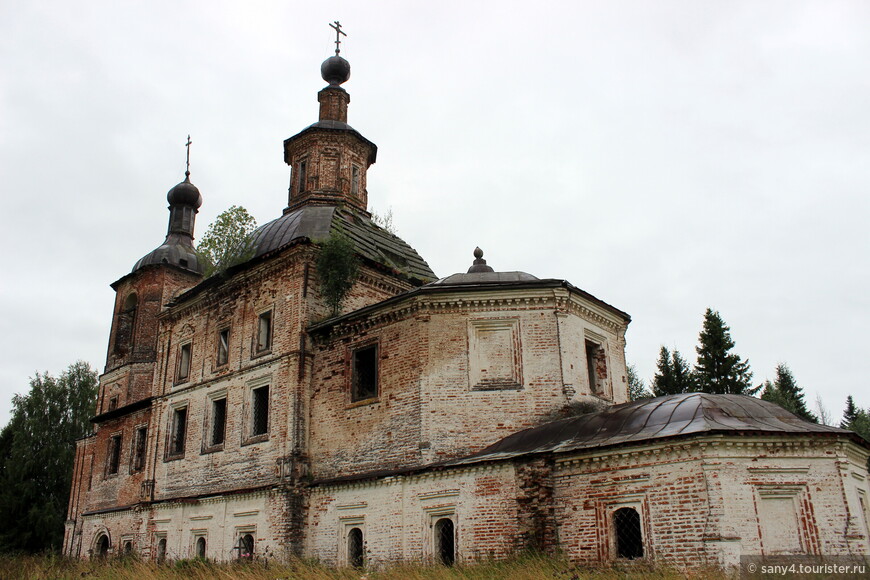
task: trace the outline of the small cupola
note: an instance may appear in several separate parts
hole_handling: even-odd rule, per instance
[[[187,148],[187,165],[184,181],[171,188],[167,194],[168,207],[170,213],[167,236],[163,244],[142,258],[134,266],[132,273],[148,265],[171,265],[198,274],[202,274],[204,270],[198,259],[193,243],[195,217],[202,204],[202,197],[197,187],[190,182],[190,174],[189,149],[191,142],[188,135]]]
[[[368,169],[376,160],[377,146],[365,138],[347,123],[350,96],[342,86],[350,78],[351,64],[340,55],[341,37],[346,35],[338,21],[330,25],[336,32],[336,46],[335,55],[329,57],[321,65],[321,77],[329,84],[318,92],[319,112],[318,121],[284,142],[284,160],[291,168],[288,205],[284,213],[309,205],[344,205],[366,212],[367,208],[366,175]]]

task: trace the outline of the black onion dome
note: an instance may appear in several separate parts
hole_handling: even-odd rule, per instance
[[[184,181],[173,187],[167,194],[167,199],[170,205],[187,205],[198,209],[202,204],[202,197],[197,187],[190,182],[189,177],[189,172],[186,172]]]
[[[350,65],[348,61],[342,57],[335,55],[325,60],[321,66],[321,74],[323,79],[331,85],[340,85],[348,80],[350,76]]]
[[[163,244],[136,262],[131,272],[135,272],[147,266],[162,265],[169,265],[198,274],[203,274],[204,266],[200,261],[197,254],[188,237],[174,233],[169,235]]]

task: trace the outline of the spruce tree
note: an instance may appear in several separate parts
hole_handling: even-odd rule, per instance
[[[814,423],[818,423],[818,419],[805,405],[803,389],[798,386],[789,368],[783,363],[779,363],[776,369],[776,376],[774,382],[765,381],[764,388],[761,398],[778,405],[801,418]]]
[[[750,370],[748,360],[743,360],[736,354],[731,352],[734,343],[730,335],[730,328],[726,325],[718,312],[708,308],[704,316],[703,327],[699,337],[699,345],[695,348],[698,356],[694,372],[697,389],[702,392],[717,394],[755,394],[760,388],[752,388],[751,383],[752,374]]]
[[[854,403],[853,397],[849,394],[846,401],[846,408],[844,411],[843,418],[840,424],[840,428],[848,429],[850,425],[854,422],[858,415],[859,409],[857,409]]]
[[[694,386],[692,372],[685,360],[676,349],[671,354],[666,347],[662,346],[657,364],[657,372],[654,377],[652,385],[654,396],[662,396],[692,392]]]
[[[627,365],[627,370],[628,396],[630,401],[650,398],[654,395],[647,389],[643,379],[639,377],[634,365]]]

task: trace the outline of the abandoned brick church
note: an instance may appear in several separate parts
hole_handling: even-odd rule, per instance
[[[469,270],[438,279],[414,248],[374,223],[368,211],[367,172],[376,159],[377,147],[347,123],[349,63],[337,53],[323,62],[319,120],[284,142],[284,159],[293,173],[284,214],[255,231],[252,258],[206,280],[193,245],[194,220],[203,198],[188,177],[169,191],[169,227],[165,241],[113,284],[116,295],[105,373],[101,376],[93,434],[78,441],[64,546],[65,554],[85,558],[127,552],[158,560],[201,556],[216,560],[302,555],[338,565],[374,565],[399,560],[452,562],[505,556],[528,547],[562,552],[575,561],[591,564],[638,558],[688,567],[735,564],[742,554],[867,554],[870,513],[869,444],[851,432],[805,422],[767,402],[745,396],[688,394],[628,403],[624,351],[629,315],[566,281],[492,269],[478,249]],[[361,268],[339,316],[332,316],[320,289],[316,265],[321,242],[338,230],[352,240]],[[558,419],[560,410],[594,403],[599,410]]]

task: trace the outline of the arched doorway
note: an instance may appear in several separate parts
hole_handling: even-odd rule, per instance
[[[613,515],[614,530],[615,536],[617,557],[621,558],[632,559],[642,558],[644,554],[643,539],[641,529],[640,514],[633,508],[626,507],[616,510]]]
[[[452,566],[455,561],[455,534],[453,521],[449,518],[441,518],[435,524],[434,529],[435,553],[436,561],[445,566]]]
[[[103,533],[97,539],[95,546],[94,553],[95,557],[100,558],[105,558],[108,554],[110,546],[109,538],[107,534]]]
[[[196,541],[195,551],[196,557],[204,559],[206,556],[206,541],[205,537],[199,537]]]
[[[355,568],[361,568],[364,564],[364,549],[363,534],[361,529],[354,527],[348,532],[347,541],[347,556],[348,564]]]
[[[238,547],[239,553],[239,559],[246,560],[252,560],[254,555],[254,539],[252,534],[244,534],[239,539]]]
[[[166,559],[167,547],[167,542],[166,538],[160,538],[157,544],[157,562],[160,564],[164,563]]]

